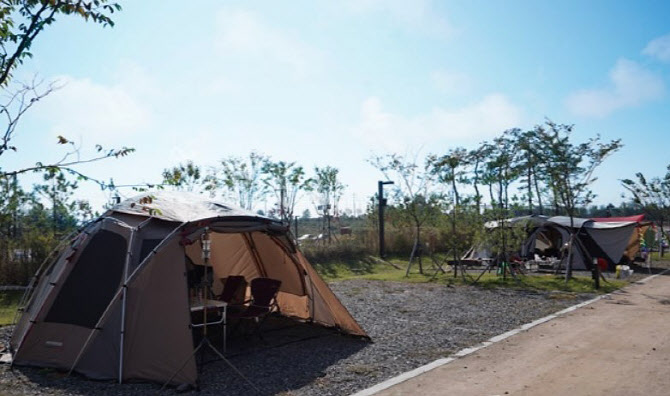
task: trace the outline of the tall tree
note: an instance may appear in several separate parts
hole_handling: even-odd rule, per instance
[[[441,157],[429,156],[428,161],[432,164],[432,168],[431,172],[437,176],[437,181],[444,184],[448,184],[451,188],[451,199],[452,203],[451,208],[451,237],[452,245],[451,247],[454,265],[454,278],[458,273],[460,252],[458,250],[458,243],[456,235],[458,217],[458,213],[461,206],[461,197],[458,190],[458,185],[470,183],[467,177],[466,165],[469,165],[469,161],[468,152],[463,148],[459,147],[451,150],[445,155]]]
[[[635,179],[624,179],[621,181],[624,188],[630,192],[633,198],[634,203],[642,207],[642,209],[654,219],[660,223],[660,231],[663,239],[665,238],[664,221],[670,217],[670,165],[668,165],[666,174],[662,177],[647,178],[641,173],[636,173]],[[660,243],[660,253],[662,257],[665,253],[664,244]]]
[[[454,202],[457,207],[461,204],[461,197],[458,188],[458,184],[468,184],[469,181],[466,175],[466,166],[469,165],[468,158],[468,153],[462,146],[454,149],[449,150],[448,153],[440,157],[432,156],[428,156],[428,161],[432,167],[431,172],[436,175],[438,182],[449,185],[451,189],[454,198]]]
[[[274,162],[268,159],[263,166],[263,182],[275,195],[277,201],[279,212],[279,216],[286,225],[290,226],[294,218],[294,210],[301,191],[305,191],[310,189],[314,179],[307,178],[303,167],[296,165],[296,162],[290,162],[280,161]]]
[[[331,241],[331,215],[339,216],[339,202],[344,192],[345,186],[338,178],[339,169],[329,166],[324,167],[315,167],[315,176],[313,179],[313,186],[309,186],[316,192],[316,205],[317,211],[321,214],[323,222],[323,228],[326,230],[328,241]]]
[[[518,152],[515,145],[514,135],[518,133],[518,129],[511,129],[505,131],[498,137],[493,140],[489,153],[489,157],[486,166],[486,174],[492,201],[492,208],[489,214],[492,215],[501,226],[496,229],[500,247],[498,261],[501,266],[503,277],[506,277],[508,258],[507,256],[510,244],[513,240],[513,229],[507,225],[506,220],[510,215],[510,203],[509,188],[519,178],[519,168],[517,165]],[[493,194],[495,190],[498,194]]]
[[[424,161],[422,165],[416,157],[409,158],[396,154],[389,154],[371,158],[369,162],[376,168],[389,180],[394,180],[394,196],[399,211],[409,218],[414,230],[414,242],[407,268],[406,275],[408,277],[414,257],[420,256],[422,248],[421,230],[424,224],[431,219],[435,218],[440,211],[441,196],[435,190],[435,176],[432,171],[433,167],[431,161]],[[419,258],[419,272],[423,273],[422,263]]]
[[[224,197],[231,196],[236,199],[241,207],[247,210],[252,210],[259,199],[263,197],[267,192],[265,185],[262,180],[263,170],[263,165],[267,161],[267,157],[252,151],[247,159],[232,156],[225,158],[220,161],[220,167],[212,169],[207,177],[205,182],[206,186],[205,189],[214,196],[218,190],[224,189],[221,192]]]
[[[602,142],[599,135],[583,143],[577,144],[571,141],[574,125],[558,124],[548,120],[545,125],[536,128],[540,144],[546,149],[543,159],[545,163],[545,176],[547,185],[550,185],[555,196],[554,200],[559,204],[570,218],[572,233],[570,238],[568,258],[566,268],[566,281],[572,277],[572,262],[575,237],[574,230],[574,219],[578,207],[587,206],[595,196],[589,187],[596,179],[594,172],[604,161],[608,157],[622,147],[621,139],[617,139],[606,142]]]
[[[56,170],[52,170],[43,174],[43,184],[35,185],[35,191],[49,203],[51,214],[51,224],[53,232],[57,234],[64,233],[71,228],[76,226],[77,220],[73,215],[78,205],[77,201],[71,199],[75,191],[79,187],[77,182],[69,180],[64,172]]]
[[[164,169],[163,174],[163,185],[168,185],[173,187],[177,190],[184,190],[190,192],[197,191],[203,182],[202,173],[200,167],[189,160],[184,164],[180,164],[171,168]]]
[[[521,173],[520,184],[520,190],[524,191],[527,200],[528,214],[534,214],[534,197],[537,202],[539,213],[543,213],[543,206],[538,175],[538,168],[540,164],[540,159],[541,148],[538,142],[538,135],[535,130],[525,131],[515,130],[513,136],[516,141],[516,146],[520,153],[517,159],[520,173]]]
[[[479,189],[479,184],[485,184],[483,168],[488,157],[489,157],[492,147],[489,143],[484,142],[477,148],[468,153],[468,162],[472,168],[472,175],[470,179],[472,183],[475,193],[474,199],[475,201],[477,214],[481,212],[482,195]]]
[[[511,129],[503,132],[502,135],[494,139],[487,167],[493,178],[497,187],[497,198],[495,201],[500,209],[506,211],[509,209],[510,198],[509,193],[509,188],[518,178],[520,174],[517,162],[518,154],[515,143],[514,135],[518,133],[518,129]]]

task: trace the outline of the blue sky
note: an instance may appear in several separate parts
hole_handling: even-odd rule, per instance
[[[122,183],[158,182],[162,169],[190,159],[206,167],[229,155],[245,156],[253,149],[279,159],[298,162],[307,167],[331,165],[340,168],[343,182],[349,186],[342,204],[361,208],[375,190],[380,174],[365,161],[374,153],[439,154],[455,146],[472,147],[510,127],[529,128],[548,117],[557,122],[576,124],[575,139],[579,142],[599,133],[606,139],[622,138],[626,146],[603,165],[593,188],[598,195],[597,203],[619,202],[623,191],[617,180],[640,172],[660,176],[669,162],[666,148],[670,123],[667,86],[670,80],[670,2],[563,1],[559,2],[483,1],[390,1],[374,0],[331,2],[224,2],[203,0],[196,2],[156,1],[122,2],[123,11],[115,16],[116,27],[107,29],[64,17],[42,34],[33,47],[34,59],[23,66],[17,78],[29,79],[35,72],[47,80],[57,80],[64,86],[33,109],[26,117],[17,138],[20,153],[3,155],[3,169],[58,158],[55,136],[60,134],[81,142],[83,153],[97,143],[110,147],[131,146],[138,150],[132,156],[81,167],[92,176]],[[108,197],[90,185],[79,193],[99,206]]]

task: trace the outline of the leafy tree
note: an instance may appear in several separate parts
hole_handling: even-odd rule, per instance
[[[67,179],[67,173],[56,171],[43,174],[43,182],[35,186],[31,192],[24,191],[14,177],[0,180],[0,283],[25,284],[40,264],[63,236],[72,232],[84,222],[96,216],[87,201],[71,199],[78,183]]]
[[[441,157],[429,156],[428,161],[432,164],[432,168],[431,172],[437,176],[437,181],[441,183],[450,185],[451,189],[451,234],[454,275],[456,278],[458,271],[458,267],[460,254],[458,244],[457,231],[458,213],[461,206],[461,197],[458,190],[458,184],[469,184],[466,168],[469,163],[468,153],[464,148],[460,148],[451,149],[446,155]]]
[[[24,191],[19,184],[16,177],[12,178],[0,179],[0,279],[7,281],[7,272],[12,269],[7,268],[10,261],[14,259],[14,252],[21,247],[20,239],[23,229],[24,222],[22,209],[32,197]]]
[[[484,176],[482,168],[490,154],[492,146],[487,143],[482,143],[478,148],[473,150],[468,153],[468,162],[472,167],[472,175],[470,179],[471,182],[475,191],[474,201],[476,205],[477,213],[481,212],[482,195],[479,189],[479,185],[484,182],[483,178]]]
[[[528,214],[534,214],[534,197],[537,202],[540,215],[543,213],[542,195],[540,189],[540,179],[538,175],[541,157],[537,154],[541,153],[541,146],[538,140],[539,135],[536,130],[524,131],[514,129],[513,136],[516,141],[516,146],[520,153],[517,159],[520,175],[520,190],[525,191],[525,195],[528,203]]]
[[[399,212],[414,228],[414,242],[406,273],[408,277],[414,257],[418,256],[422,248],[421,231],[424,224],[441,213],[440,202],[442,197],[435,191],[435,176],[432,171],[433,165],[429,159],[420,165],[417,158],[409,158],[396,154],[389,154],[371,158],[369,162],[376,168],[381,171],[388,180],[394,180],[394,196]],[[419,272],[423,274],[423,265],[419,259]]]
[[[505,130],[500,136],[495,138],[491,144],[485,144],[485,151],[487,155],[483,179],[488,184],[492,208],[486,212],[486,217],[499,223],[503,224],[506,218],[511,218],[509,188],[519,178],[518,156],[514,136],[518,133],[518,129]],[[513,236],[513,228],[502,226],[489,233],[483,234],[489,238],[496,238],[499,246],[496,250],[499,254],[499,263],[502,267],[502,275],[506,277],[506,269],[505,264],[508,260],[507,254],[511,245],[514,241]]]
[[[266,187],[262,180],[263,172],[263,167],[268,159],[266,156],[251,151],[247,160],[237,157],[228,157],[221,160],[219,168],[213,168],[205,180],[205,190],[209,191],[214,196],[220,189],[225,189],[222,193],[223,196],[229,195],[238,200],[240,207],[248,210],[252,210],[258,199],[264,197],[267,192]]]
[[[542,159],[544,163],[544,168],[546,184],[552,187],[555,202],[559,204],[570,218],[572,228],[574,231],[574,218],[578,207],[587,206],[595,196],[588,187],[596,180],[594,172],[604,161],[608,157],[622,147],[621,140],[617,139],[607,142],[601,142],[599,135],[581,144],[573,143],[571,139],[574,126],[565,124],[558,124],[548,120],[545,125],[536,128],[540,144],[545,148]],[[572,269],[573,244],[575,237],[573,230],[571,235],[566,272],[566,281],[571,277]]]
[[[323,222],[323,227],[326,231],[329,242],[331,239],[331,214],[338,218],[339,214],[339,202],[346,186],[339,180],[339,169],[329,166],[324,167],[315,167],[315,176],[313,179],[313,183],[309,188],[316,193],[316,206],[317,212],[321,214]]]
[[[509,195],[509,188],[518,178],[520,173],[517,164],[518,152],[515,144],[514,135],[518,133],[518,129],[511,129],[503,132],[503,134],[493,140],[493,145],[487,165],[487,169],[497,186],[497,197],[492,201],[497,204],[499,208],[505,212],[509,209],[510,198]]]
[[[310,190],[313,180],[306,177],[303,167],[296,165],[296,162],[290,162],[280,161],[274,162],[268,159],[263,166],[263,172],[265,175],[263,182],[267,188],[273,192],[277,200],[279,211],[279,216],[285,224],[290,226],[293,220],[294,209],[299,197],[301,191]]]
[[[634,203],[639,206],[654,219],[658,220],[660,224],[660,231],[662,236],[665,237],[664,224],[665,219],[670,218],[670,165],[668,165],[666,174],[662,177],[656,177],[649,179],[639,172],[635,174],[635,179],[625,179],[621,180],[623,187],[632,195]],[[660,251],[662,257],[665,254],[663,244],[661,242]]]
[[[191,192],[198,189],[203,181],[200,167],[196,165],[191,161],[187,161],[186,164],[180,164],[171,168],[163,170],[163,185],[173,186],[177,190],[183,190]]]
[[[78,220],[75,216],[76,213],[81,213],[86,217],[90,218],[94,215],[90,210],[90,206],[86,203],[72,199],[74,192],[78,187],[77,181],[69,181],[64,172],[52,169],[43,175],[44,184],[36,185],[35,190],[38,196],[45,198],[50,204],[51,216],[51,224],[53,232],[57,234],[64,234],[69,230],[77,226]]]
[[[48,26],[54,23],[59,16],[74,15],[104,26],[113,26],[112,14],[122,8],[118,4],[104,0],[85,1],[81,0],[13,0],[0,3],[0,86],[6,99],[0,106],[0,114],[6,123],[4,127],[0,126],[0,156],[10,151],[19,151],[12,141],[15,136],[20,119],[34,105],[57,88],[52,82],[42,89],[42,82],[35,79],[28,83],[12,83],[12,74],[25,59],[32,57],[31,46],[41,32]],[[67,152],[59,161],[49,163],[39,162],[34,166],[17,170],[0,169],[0,179],[32,171],[64,170],[83,178],[87,178],[72,168],[76,165],[111,158],[122,157],[132,153],[135,149],[125,147],[118,149],[106,150],[97,145],[97,154],[89,158],[81,158],[77,147],[71,144],[72,151]],[[63,137],[58,137],[58,144],[73,143]],[[104,187],[104,183],[91,179]]]
[[[90,1],[76,0],[8,0],[0,3],[0,86],[6,87],[12,76],[12,72],[27,58],[33,57],[30,49],[35,39],[46,27],[54,23],[57,17],[65,15],[73,15],[106,26],[114,26],[111,16],[115,11],[121,11],[121,6],[107,0],[94,0]]]
[[[448,153],[441,157],[429,156],[428,160],[432,167],[431,172],[436,175],[438,182],[450,185],[454,200],[454,204],[458,207],[461,203],[461,197],[458,190],[458,184],[468,184],[469,180],[466,176],[466,166],[469,165],[468,158],[468,153],[464,148],[460,148],[450,149]]]

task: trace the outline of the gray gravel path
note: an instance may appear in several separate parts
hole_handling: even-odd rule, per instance
[[[334,291],[374,341],[370,342],[338,334],[332,331],[278,319],[269,325],[264,341],[237,339],[230,343],[230,361],[267,394],[300,395],[346,395],[437,359],[533,320],[592,297],[592,295],[567,295],[563,293],[541,293],[503,289],[489,290],[472,287],[450,287],[432,284],[412,284],[359,280],[350,280],[330,284]],[[154,384],[116,384],[108,382],[90,381],[78,376],[68,377],[57,371],[16,366],[11,372],[6,365],[0,365],[0,394],[19,395],[27,394],[62,395],[119,395],[156,394],[161,386]],[[248,386],[220,360],[203,365],[200,395],[238,394],[243,395],[252,394]],[[1,328],[0,336],[6,337],[10,329]],[[176,390],[170,389],[165,394],[174,394]]]

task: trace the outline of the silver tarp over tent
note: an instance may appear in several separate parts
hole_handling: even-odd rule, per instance
[[[602,258],[613,264],[619,263],[633,235],[636,231],[637,222],[627,221],[606,222],[583,218],[572,218],[564,216],[557,216],[551,217],[539,215],[529,215],[497,221],[486,222],[485,227],[491,230],[497,228],[502,224],[511,227],[525,227],[528,231],[528,236],[519,249],[520,255],[530,258],[537,252],[559,255],[560,248],[568,242],[571,232],[575,233],[580,243],[576,244],[574,264],[575,269],[585,269],[590,268],[593,258]],[[492,254],[490,247],[480,245],[470,250],[464,258],[471,259],[491,258]]]

